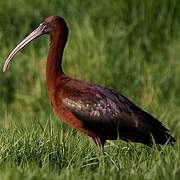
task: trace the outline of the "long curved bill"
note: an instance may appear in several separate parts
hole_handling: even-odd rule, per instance
[[[42,35],[43,34],[44,34],[43,32],[44,28],[42,24],[40,24],[38,28],[37,28],[31,33],[23,40],[13,49],[5,61],[3,68],[3,72],[7,72],[5,71],[7,70],[9,66],[12,61],[13,58],[18,52],[19,51],[23,48],[29,43],[33,40]]]

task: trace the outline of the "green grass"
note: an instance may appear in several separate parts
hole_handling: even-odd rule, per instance
[[[154,147],[150,149],[143,145],[137,144],[130,144],[120,141],[110,141],[105,145],[105,155],[86,137],[80,134],[63,124],[55,117],[50,108],[47,96],[45,79],[44,73],[48,47],[48,37],[43,37],[35,41],[18,54],[7,73],[0,72],[0,179],[6,180],[10,179],[73,179],[124,179],[179,179],[180,175],[180,63],[180,2],[176,0],[151,0],[147,1],[135,0],[94,1],[90,0],[76,0],[62,1],[56,0],[46,1],[34,0],[30,1],[20,0],[0,1],[0,66],[2,67],[4,61],[11,49],[40,23],[46,17],[50,15],[59,15],[65,18],[69,27],[69,36],[67,45],[65,50],[63,66],[66,74],[75,78],[107,86],[118,91],[127,96],[142,108],[151,113],[160,120],[164,125],[168,127],[177,140],[177,144],[174,148],[166,146],[159,151]]]

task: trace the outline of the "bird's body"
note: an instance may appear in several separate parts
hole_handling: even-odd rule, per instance
[[[124,96],[110,89],[100,86],[83,82],[69,78],[63,74],[60,79],[58,79],[57,87],[51,97],[51,103],[55,112],[62,120],[73,128],[82,132],[86,134],[92,138],[98,146],[103,147],[106,140],[110,140],[121,139],[127,141],[143,143],[147,145],[152,145],[152,136],[157,144],[165,144],[170,137],[171,142],[173,139],[168,132],[168,130],[156,119],[152,116],[146,112],[142,110],[134,104],[128,99]]]
[[[110,89],[100,86],[84,82],[70,78],[64,74],[61,64],[62,62],[63,51],[67,40],[68,30],[66,23],[61,17],[55,16],[50,16],[34,31],[14,49],[5,62],[4,71],[6,70],[11,60],[18,51],[32,40],[41,35],[49,33],[50,35],[50,45],[46,68],[46,76],[48,93],[51,104],[54,111],[59,117],[62,120],[73,128],[86,134],[92,138],[98,146],[103,147],[106,140],[110,139],[114,140],[118,138],[127,141],[143,143],[147,145],[152,144],[153,137],[156,144],[164,144],[168,141],[172,144],[176,141],[169,133],[168,129],[163,126],[160,121],[141,109],[124,96]]]

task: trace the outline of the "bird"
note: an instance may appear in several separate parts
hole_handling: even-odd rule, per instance
[[[64,18],[59,16],[49,16],[42,21],[39,26],[14,48],[6,59],[3,68],[3,73],[7,70],[12,60],[19,51],[36,38],[46,34],[50,36],[50,42],[46,66],[46,81],[49,100],[53,110],[60,119],[71,127],[92,138],[97,146],[103,149],[107,140],[122,140],[128,142],[140,143],[148,146],[152,146],[152,144],[163,145],[167,144],[174,145],[176,142],[175,138],[171,135],[168,129],[157,119],[147,112],[143,110],[132,102],[131,100],[116,91],[97,84],[93,84],[72,78],[66,75],[65,74],[62,67],[63,52],[67,41],[69,30]]]

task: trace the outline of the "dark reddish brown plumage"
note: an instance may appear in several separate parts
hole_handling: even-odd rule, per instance
[[[93,139],[98,146],[103,147],[106,140],[110,139],[114,140],[118,138],[127,141],[143,143],[147,145],[152,145],[152,136],[156,144],[165,144],[167,141],[172,144],[175,143],[175,139],[170,135],[168,129],[163,126],[160,121],[155,118],[132,103],[132,102],[122,95],[110,89],[100,86],[80,81],[67,77],[64,73],[61,65],[62,61],[63,51],[67,40],[68,32],[68,28],[63,18],[56,16],[50,16],[41,23],[39,27],[28,36],[20,43],[17,46],[11,53],[7,59],[4,66],[4,70],[5,72],[10,62],[17,52],[34,39],[44,34],[50,34],[50,45],[46,68],[46,78],[49,98],[55,113],[66,123],[72,127],[84,133],[93,138]]]

